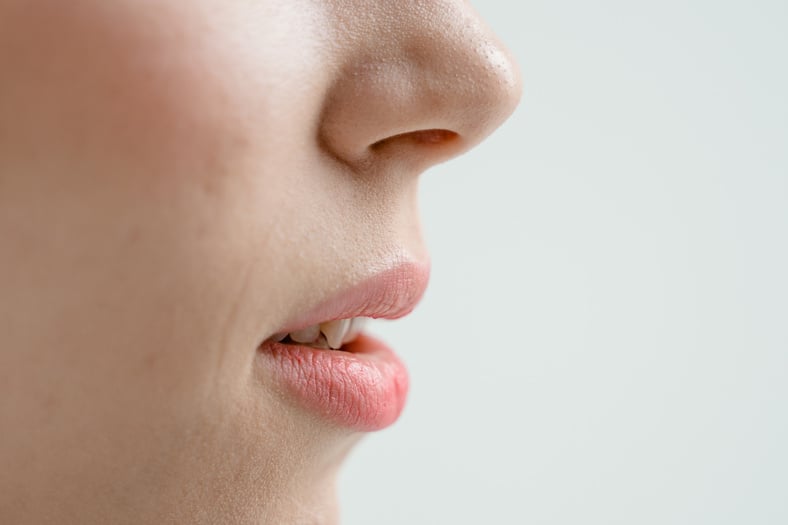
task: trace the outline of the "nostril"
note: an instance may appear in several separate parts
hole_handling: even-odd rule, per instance
[[[427,130],[412,132],[411,135],[413,140],[419,143],[428,144],[444,144],[449,143],[458,139],[459,135],[452,131],[440,129],[434,129],[432,130]]]
[[[452,144],[459,140],[459,135],[455,132],[443,129],[429,129],[425,130],[421,130],[395,135],[376,142],[369,147],[373,151],[380,150],[394,143],[403,143],[407,142],[414,145],[435,146],[442,146]]]
[[[458,133],[445,129],[423,129],[415,131],[392,135],[369,145],[367,149],[366,163],[370,163],[393,161],[409,167],[408,172],[419,173],[433,165],[448,160],[457,155],[467,148],[466,140]]]

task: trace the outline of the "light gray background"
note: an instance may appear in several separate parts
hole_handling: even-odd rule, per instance
[[[395,427],[367,438],[350,458],[340,482],[344,524],[627,524],[788,524],[788,4],[781,1],[555,1],[478,0],[475,5],[519,57],[526,84],[524,100],[516,115],[484,145],[464,157],[430,171],[423,177],[422,206],[425,233],[433,254],[433,280],[421,306],[410,318],[372,328],[393,343],[411,369],[412,389],[407,409]]]

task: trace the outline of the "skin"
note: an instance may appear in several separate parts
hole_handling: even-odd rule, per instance
[[[0,433],[0,523],[337,523],[334,480],[344,457],[360,436],[308,414],[271,386],[257,358],[257,346],[295,316],[395,261],[425,261],[427,256],[419,230],[416,201],[418,175],[428,167],[459,154],[481,141],[511,113],[520,96],[520,79],[510,56],[464,1],[441,0],[0,0]]]

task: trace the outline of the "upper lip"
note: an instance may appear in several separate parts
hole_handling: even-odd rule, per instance
[[[306,313],[291,321],[278,333],[287,333],[325,322],[341,319],[360,317],[395,319],[405,316],[415,308],[426,290],[430,274],[429,264],[409,261],[396,263],[345,289]]]

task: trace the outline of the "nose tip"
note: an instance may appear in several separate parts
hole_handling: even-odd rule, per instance
[[[519,102],[523,85],[519,70],[511,55],[464,1],[437,1],[407,3],[418,6],[394,12],[388,9],[363,18],[353,25],[344,24],[344,31],[356,31],[359,38],[348,39],[355,45],[345,49],[346,57],[327,95],[320,126],[320,141],[332,155],[354,168],[362,169],[383,161],[404,163],[419,171],[459,154],[476,145],[507,119]],[[371,2],[370,10],[381,3]]]

